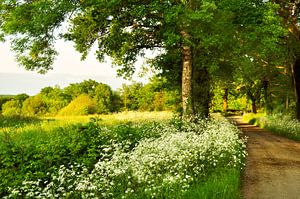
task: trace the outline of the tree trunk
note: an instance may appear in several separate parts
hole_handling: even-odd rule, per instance
[[[285,109],[288,110],[289,108],[289,96],[287,94],[285,102]]]
[[[256,114],[257,112],[256,100],[252,99],[252,112]]]
[[[296,102],[296,117],[299,121],[300,119],[300,58],[297,58],[294,64],[293,69],[293,74],[294,86]]]
[[[182,101],[183,115],[183,119],[187,119],[188,120],[195,115],[194,114],[192,99],[192,73],[193,69],[192,64],[192,52],[191,47],[187,45],[183,45],[182,48],[182,60],[183,58],[182,65]],[[184,39],[185,38],[189,38],[189,34],[187,32],[183,31],[181,33]]]
[[[223,112],[226,113],[227,113],[228,105],[228,88],[226,88],[224,89],[223,102]]]
[[[268,114],[272,112],[272,108],[270,104],[269,93],[269,81],[265,79],[261,82],[263,82],[263,91],[265,106],[265,110]]]
[[[195,113],[201,117],[205,117],[205,118],[209,116],[209,112],[210,96],[210,77],[207,68],[199,66],[194,65],[193,72],[193,101]]]

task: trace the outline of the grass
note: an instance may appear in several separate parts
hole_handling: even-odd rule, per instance
[[[184,196],[184,198],[189,199],[241,199],[240,186],[240,176],[241,174],[239,169],[235,168],[232,168],[228,169],[220,169],[216,171],[210,175],[204,180],[199,182],[200,183],[195,184],[188,190]]]
[[[286,137],[293,140],[300,141],[300,122],[295,119],[291,118],[293,117],[289,115],[277,114],[272,115],[256,114],[251,114],[243,116],[243,120],[252,124],[254,124],[270,131],[273,133]]]
[[[0,117],[0,122],[7,121],[0,129],[0,197],[17,198],[57,197],[64,198],[160,198],[239,198],[239,173],[245,155],[244,146],[238,138],[238,130],[220,117],[215,117],[217,121],[201,121],[194,123],[185,123],[173,118],[170,112],[126,112],[110,115],[34,118],[14,118]]]
[[[125,112],[116,113],[110,114],[99,115],[81,116],[64,116],[46,117],[45,119],[55,120],[58,121],[62,121],[62,123],[67,123],[84,122],[88,122],[91,117],[97,118],[102,124],[108,125],[112,125],[122,123],[126,123],[130,122],[137,123],[141,123],[159,121],[159,122],[166,121],[172,119],[173,115],[172,113],[168,111],[152,112],[141,112],[131,111],[127,111]]]

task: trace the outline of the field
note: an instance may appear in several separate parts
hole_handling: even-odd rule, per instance
[[[246,155],[244,141],[239,138],[239,130],[220,116],[211,120],[199,120],[192,123],[185,123],[175,117],[169,112],[125,112],[109,115],[70,117],[28,118],[18,117],[0,117],[0,196],[4,198],[240,198],[240,173]]]

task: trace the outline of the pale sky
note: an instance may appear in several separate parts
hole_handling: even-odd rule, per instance
[[[80,61],[80,54],[74,50],[72,42],[67,43],[63,41],[59,41],[56,46],[58,50],[59,54],[53,66],[54,69],[43,75],[38,74],[37,72],[27,71],[16,63],[13,53],[11,51],[8,43],[0,43],[0,94],[13,94],[26,93],[30,95],[35,95],[43,88],[47,86],[53,86],[58,85],[62,88],[65,87],[71,83],[77,83],[88,79],[92,79],[98,82],[108,84],[114,90],[121,87],[123,83],[129,84],[130,82],[116,76],[116,69],[111,67],[111,63],[108,59],[107,63],[99,63],[95,58],[93,52],[89,54],[89,55],[85,61]],[[134,80],[139,81],[146,82],[148,78],[142,78],[142,79],[135,77]],[[139,61],[138,65],[141,65],[143,61]]]

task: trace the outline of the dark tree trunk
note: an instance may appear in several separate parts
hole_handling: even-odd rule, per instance
[[[209,116],[209,112],[210,96],[210,76],[208,71],[206,67],[197,66],[199,67],[194,67],[193,74],[193,101],[195,113],[203,117],[207,117]]]
[[[294,86],[296,101],[296,117],[299,121],[300,119],[300,58],[297,58],[293,67],[293,72]]]
[[[256,94],[253,94],[249,89],[247,92],[248,99],[250,99],[252,104],[251,103],[252,107],[252,111],[253,113],[257,113],[256,99],[257,99],[255,95]]]
[[[226,88],[224,89],[223,102],[223,112],[225,112],[226,114],[228,107],[228,95],[229,91],[228,88]]]
[[[268,89],[269,91],[269,81],[265,79],[263,81],[263,93],[264,97],[265,107],[267,113],[271,113],[272,112],[272,108],[270,102],[269,93]]]
[[[183,119],[187,120],[192,119],[190,118],[194,116],[193,104],[192,97],[192,74],[193,70],[192,63],[192,52],[191,47],[187,45],[183,45],[182,48],[182,97]],[[184,39],[185,38],[189,38],[189,34],[183,31],[181,33]]]
[[[257,112],[256,100],[252,99],[252,112],[256,114]]]

